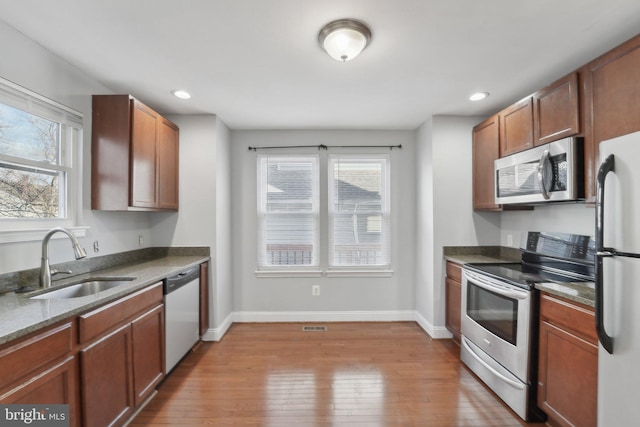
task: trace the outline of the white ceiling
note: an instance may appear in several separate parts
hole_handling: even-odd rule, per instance
[[[488,115],[542,87],[592,59],[640,31],[640,0],[174,0],[0,0],[0,19],[119,93],[130,93],[165,114],[215,113],[232,129],[310,128],[315,129],[414,129],[432,115]],[[345,64],[334,60],[323,52],[316,41],[319,30],[331,20],[348,17],[362,20],[370,26],[373,36],[370,46],[357,58]],[[475,91],[488,91],[492,95],[484,102],[472,103],[466,99]],[[184,101],[174,98],[169,91],[180,88],[191,92],[192,100]]]

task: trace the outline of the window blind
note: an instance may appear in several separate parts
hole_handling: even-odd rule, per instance
[[[319,159],[317,155],[277,156],[261,155],[257,157],[258,167],[258,269],[263,268],[287,266],[292,267],[319,266]]]
[[[389,267],[391,262],[390,257],[390,199],[389,155],[355,157],[331,155],[329,159],[328,183],[329,187],[328,202],[329,231],[328,235],[329,255],[328,259],[329,267],[343,267],[368,266]]]

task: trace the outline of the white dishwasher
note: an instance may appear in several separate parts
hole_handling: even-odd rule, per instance
[[[165,373],[169,373],[184,356],[199,340],[199,322],[200,266],[197,265],[165,279],[164,287],[165,315]]]

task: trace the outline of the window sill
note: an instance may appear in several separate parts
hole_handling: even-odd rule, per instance
[[[34,241],[42,241],[44,237],[50,228],[44,229],[28,229],[0,230],[0,244],[13,243],[18,243]],[[76,237],[86,237],[86,231],[90,228],[85,226],[77,226],[75,227],[65,227],[73,232]],[[56,233],[50,238],[55,239],[67,237],[61,233]]]
[[[324,271],[320,269],[297,270],[291,269],[272,269],[268,270],[258,270],[254,272],[257,278],[284,278],[288,277],[305,278],[315,278],[325,276],[330,278],[365,277],[373,277],[388,278],[393,276],[393,270],[389,269],[335,269]]]
[[[326,274],[327,277],[393,277],[393,270],[387,269],[333,269],[327,271]]]
[[[256,277],[261,278],[279,278],[292,277],[313,278],[322,276],[322,270],[318,269],[311,269],[299,270],[287,269],[285,270],[281,269],[275,269],[271,270],[259,270],[255,271]]]

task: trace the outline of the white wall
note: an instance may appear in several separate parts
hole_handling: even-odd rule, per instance
[[[595,232],[595,209],[582,204],[567,204],[536,206],[533,211],[510,211],[501,213],[501,245],[508,246],[508,238],[510,235],[514,247],[522,247],[527,231],[543,231],[569,233],[594,236]]]
[[[216,130],[217,153],[216,158],[216,206],[215,210],[216,222],[216,248],[213,263],[215,274],[214,305],[215,309],[211,318],[213,322],[212,327],[216,328],[216,333],[219,337],[224,331],[234,309],[233,304],[233,297],[234,293],[233,284],[231,252],[232,248],[231,211],[231,134],[229,129],[222,121],[218,119]]]
[[[417,134],[416,162],[417,180],[417,220],[418,242],[416,246],[416,307],[421,325],[434,337],[449,336],[444,327],[444,264],[442,246],[455,246],[496,245],[500,240],[500,213],[474,213],[472,203],[472,127],[482,120],[476,117],[434,116],[419,128]]]
[[[318,314],[327,313],[325,320],[337,320],[357,317],[371,319],[381,316],[400,316],[414,309],[414,263],[413,250],[415,243],[415,165],[414,157],[415,133],[411,131],[318,131],[231,131],[232,207],[232,249],[234,292],[234,308],[241,320],[307,320],[310,313]],[[257,278],[256,274],[256,153],[247,150],[249,146],[318,145],[402,145],[403,149],[391,151],[392,221],[392,266],[394,273],[391,278]],[[311,285],[321,285],[321,295],[314,298],[311,294]],[[326,248],[326,238],[321,244]],[[314,147],[305,152],[314,152]]]
[[[211,248],[210,279],[209,287],[210,327],[214,339],[219,338],[220,328],[233,310],[233,291],[230,266],[230,248],[231,244],[230,223],[230,131],[216,115],[178,115],[168,117],[180,127],[180,151],[179,155],[180,177],[179,185],[180,201],[180,210],[176,213],[155,213],[152,218],[153,246],[205,246]]]
[[[2,56],[0,63],[0,76],[4,78],[81,112],[84,116],[83,155],[83,224],[90,227],[86,237],[80,239],[81,244],[86,248],[90,256],[97,256],[91,249],[93,240],[98,240],[100,245],[100,255],[121,252],[138,248],[138,236],[142,234],[146,242],[150,241],[149,213],[94,212],[90,210],[91,140],[91,94],[113,92],[78,69],[63,61],[40,46],[0,21],[0,49]],[[41,250],[39,242],[0,244],[0,273],[39,267]],[[73,253],[68,239],[52,240],[49,250],[52,263],[64,262],[73,260]]]

